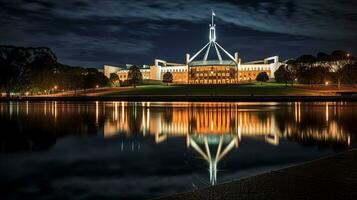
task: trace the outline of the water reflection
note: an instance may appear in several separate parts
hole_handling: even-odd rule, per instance
[[[353,103],[334,102],[320,103],[287,103],[283,104],[273,103],[164,103],[142,102],[131,103],[125,102],[104,102],[80,103],[54,102],[9,102],[0,104],[0,120],[2,124],[1,145],[1,152],[13,152],[27,150],[45,150],[53,147],[58,138],[70,135],[102,135],[107,139],[114,138],[124,135],[128,138],[136,136],[151,138],[157,144],[165,143],[172,138],[183,138],[189,150],[193,150],[206,162],[210,184],[216,184],[220,161],[232,150],[239,147],[244,139],[249,138],[267,143],[273,146],[279,145],[282,139],[299,143],[305,146],[317,146],[321,148],[328,148],[341,149],[348,148],[355,141],[355,137],[352,133],[356,132],[357,127],[352,119],[357,115],[357,104]],[[121,141],[121,151],[140,151],[141,143],[134,140]]]
[[[114,102],[105,105],[107,113],[103,113],[104,123],[104,136],[108,138],[123,133],[129,134],[138,132],[144,135],[150,134],[154,136],[156,143],[164,142],[168,137],[186,137],[190,135],[237,135],[239,142],[242,136],[261,137],[267,142],[273,145],[279,145],[279,138],[294,138],[302,140],[310,139],[316,142],[327,142],[344,144],[348,146],[351,138],[348,128],[354,129],[350,119],[355,113],[356,107],[349,104],[337,103],[324,103],[306,104],[302,106],[300,102],[282,105],[273,105],[257,104],[251,105],[242,103],[238,104],[224,103],[205,104],[193,103],[168,104],[160,105],[162,104],[137,103],[128,106],[126,102]],[[330,110],[334,110],[332,114],[329,114]]]
[[[280,138],[286,138],[296,141],[305,145],[311,144],[323,146],[324,145],[331,145],[334,147],[346,147],[350,145],[351,137],[350,133],[342,127],[341,118],[341,111],[345,115],[353,114],[355,109],[347,111],[345,105],[340,103],[326,103],[307,104],[303,105],[299,102],[277,106],[273,104],[231,104],[224,103],[204,104],[194,103],[165,105],[155,104],[153,105],[142,103],[139,107],[137,103],[129,107],[122,102],[121,119],[118,118],[118,103],[113,103],[113,107],[108,109],[110,114],[110,109],[114,110],[113,117],[105,117],[104,128],[104,137],[111,137],[121,133],[129,134],[135,132],[140,132],[144,135],[149,134],[154,136],[156,144],[166,141],[169,137],[186,137],[187,148],[193,148],[207,163],[209,174],[209,179],[211,184],[217,184],[217,170],[219,161],[231,150],[238,147],[243,137],[253,137],[257,139],[261,139],[272,145],[279,145]],[[329,104],[333,104],[334,113],[329,120]],[[325,120],[321,119],[325,116]]]

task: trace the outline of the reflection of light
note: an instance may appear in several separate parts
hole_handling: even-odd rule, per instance
[[[327,123],[329,120],[329,104],[330,103],[326,102],[325,111],[325,117]]]
[[[19,102],[17,102],[16,105],[16,114],[18,117],[19,113]]]
[[[147,135],[155,135],[155,142],[159,143],[165,141],[168,137],[185,136],[192,134],[202,134],[206,135],[215,134],[236,134],[239,141],[246,136],[259,136],[260,138],[273,145],[278,145],[281,137],[291,136],[294,137],[299,136],[309,138],[316,140],[332,140],[347,142],[347,134],[343,132],[339,133],[340,127],[337,123],[330,123],[323,129],[312,128],[311,131],[305,128],[303,133],[298,124],[287,123],[284,130],[280,130],[277,123],[274,115],[270,114],[262,118],[258,113],[259,108],[245,108],[237,110],[236,105],[226,104],[211,104],[179,103],[177,107],[175,103],[168,104],[156,103],[150,107],[152,109],[147,108],[148,103],[145,103],[145,107],[137,106],[140,117],[135,118],[134,113],[131,115],[127,112],[134,112],[135,103],[131,106],[124,106],[125,102],[121,102],[122,105],[120,121],[110,122],[106,119],[104,123],[105,132],[107,132],[106,137],[112,134],[125,133],[130,134],[133,128],[130,124],[138,119],[138,127],[142,134]],[[303,113],[301,113],[301,103],[297,102],[292,104],[293,110],[293,120],[295,114],[295,122],[301,122],[301,115],[305,115],[305,108]],[[115,116],[117,111],[113,108],[110,116]],[[330,107],[328,103],[328,107],[325,111],[329,111]],[[161,109],[165,106],[165,110]]]
[[[123,124],[124,122],[124,115],[125,117],[124,112],[124,102],[121,102],[121,115],[122,113],[121,120]]]
[[[118,119],[118,102],[115,102],[115,113],[114,111],[115,115],[114,114],[115,118],[114,116],[116,122]]]
[[[294,112],[295,120],[296,122],[300,122],[301,120],[301,102],[295,102],[294,105]]]
[[[26,115],[28,115],[29,111],[29,103],[30,102],[26,101]]]
[[[55,101],[54,104],[54,117],[56,121],[57,118],[57,101]]]
[[[12,117],[13,111],[13,104],[11,100],[9,103],[9,111],[10,119]]]
[[[100,102],[96,101],[96,106],[95,104],[96,108],[95,106],[96,112],[95,110],[96,114],[95,112],[96,116],[96,125],[98,125],[99,118],[98,120],[99,116],[99,103]]]

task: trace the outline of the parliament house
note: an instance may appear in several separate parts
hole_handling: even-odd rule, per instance
[[[201,49],[191,56],[190,54],[186,54],[185,64],[172,63],[159,59],[155,59],[154,64],[150,66],[146,65],[142,66],[140,70],[144,80],[162,81],[163,76],[166,72],[170,72],[173,76],[173,83],[180,84],[235,84],[248,81],[255,80],[257,75],[261,72],[266,72],[270,78],[274,78],[274,73],[282,63],[279,60],[279,56],[274,56],[260,60],[247,62],[243,63],[237,51],[234,56],[222,47],[216,40],[216,26],[214,23],[214,12],[212,12],[212,22],[209,27],[209,41]],[[107,65],[104,65],[103,73],[109,78],[111,73],[116,73],[119,77],[120,81],[126,81],[128,77],[129,67],[119,67]]]

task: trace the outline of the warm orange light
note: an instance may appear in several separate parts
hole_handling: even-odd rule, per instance
[[[58,88],[58,86],[56,85],[52,88],[55,90],[59,89]]]
[[[330,84],[329,83],[327,80],[325,83],[326,86]]]
[[[96,85],[96,88],[99,88],[99,85]]]

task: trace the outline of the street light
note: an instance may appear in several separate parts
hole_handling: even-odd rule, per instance
[[[96,85],[96,88],[99,88],[99,85]]]
[[[58,86],[56,85],[52,88],[55,90],[59,89],[58,88]]]

